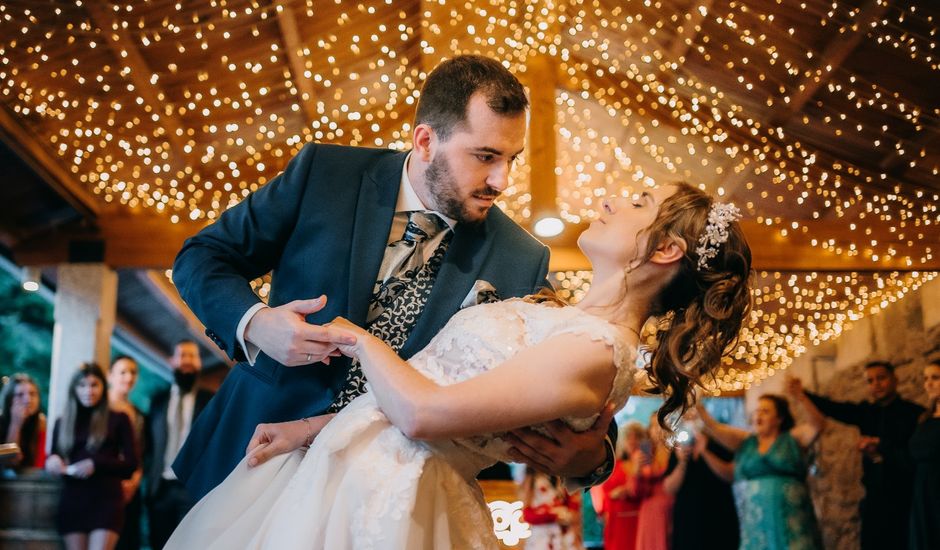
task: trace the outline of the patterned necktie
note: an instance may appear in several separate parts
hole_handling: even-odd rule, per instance
[[[424,245],[448,226],[437,214],[425,212],[411,212],[403,237],[389,245],[383,258],[375,290],[369,304],[366,328],[370,333],[381,339],[397,352],[401,350],[423,311],[453,234],[447,233],[428,261],[424,263]],[[352,361],[343,387],[327,411],[331,413],[337,412],[347,405],[351,400],[365,392],[365,379],[357,361]]]
[[[424,265],[424,247],[426,242],[431,240],[447,226],[443,219],[431,212],[416,211],[410,213],[402,238],[388,245],[378,275],[373,294],[370,300],[367,324],[371,324],[381,313],[391,305],[409,281],[413,280],[419,269]]]

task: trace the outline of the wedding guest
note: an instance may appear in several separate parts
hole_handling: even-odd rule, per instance
[[[170,362],[173,372],[174,382],[169,388],[154,395],[151,401],[151,407],[146,419],[145,463],[146,502],[148,513],[150,547],[154,550],[161,550],[173,531],[194,503],[186,488],[177,478],[171,466],[190,431],[191,426],[205,408],[213,395],[211,391],[197,387],[202,366],[199,347],[193,340],[183,340],[176,344]]]
[[[672,550],[735,550],[739,546],[738,520],[730,484],[712,471],[707,465],[704,455],[706,450],[725,462],[733,460],[733,454],[723,447],[710,439],[703,433],[690,432],[690,440],[679,444],[670,458],[670,467],[673,473],[664,488],[666,492],[674,495],[672,522],[673,527],[671,545]],[[693,416],[696,410],[692,408],[686,418]]]
[[[909,444],[915,467],[915,477],[911,515],[910,546],[911,550],[928,550],[940,548],[940,359],[934,359],[924,370],[924,385],[929,401],[928,409],[922,416]]]
[[[604,494],[603,506],[604,528],[604,548],[611,549],[634,550],[636,546],[640,499],[636,496],[638,474],[640,467],[641,446],[649,443],[647,430],[638,422],[632,421],[624,425],[618,441],[618,450],[613,473],[600,487]]]
[[[527,466],[521,489],[521,497],[523,501],[523,520],[530,525],[532,535],[525,541],[525,549],[530,550],[576,550],[581,548],[579,532],[580,524],[578,514],[580,507],[580,499],[568,494],[559,478],[542,473]]]
[[[125,521],[116,546],[117,550],[133,550],[141,547],[141,526],[142,502],[139,490],[143,473],[142,454],[145,421],[143,413],[130,401],[129,395],[136,384],[139,372],[138,364],[133,358],[121,355],[114,359],[108,374],[108,402],[112,410],[123,413],[130,419],[133,430],[135,445],[137,450],[138,466],[131,478],[122,481],[125,506]]]
[[[603,500],[603,495],[599,486],[595,486],[581,494],[581,538],[585,550],[601,550],[604,546],[604,541],[603,537],[604,527],[602,512],[598,511],[595,502],[594,494],[599,493],[599,500]]]
[[[668,550],[671,527],[673,496],[664,489],[667,483],[675,484],[677,473],[669,471],[670,451],[665,441],[665,434],[654,413],[651,417],[648,430],[650,445],[639,449],[636,496],[641,499],[638,515],[636,549],[641,550]]]
[[[708,465],[716,474],[728,481],[734,481],[733,487],[740,526],[740,548],[768,550],[813,550],[822,548],[818,529],[806,480],[807,470],[806,450],[815,441],[825,424],[824,418],[803,393],[791,386],[791,392],[808,413],[809,422],[796,424],[786,399],[780,395],[766,394],[760,397],[752,418],[753,433],[717,422],[703,407],[698,405],[697,410],[704,423],[708,436],[735,453],[733,463],[725,462],[706,449],[703,454]]]
[[[862,483],[865,488],[865,496],[860,505],[862,550],[881,550],[885,548],[902,548],[907,546],[908,526],[913,487],[913,466],[908,445],[924,408],[900,397],[897,391],[897,380],[892,363],[877,361],[866,364],[864,373],[871,401],[857,403],[836,401],[808,392],[804,392],[824,415],[844,423],[857,426],[861,433],[858,445],[862,457],[863,469]]]
[[[0,433],[3,437],[3,443],[16,443],[20,450],[19,455],[13,458],[11,465],[19,469],[44,467],[46,455],[45,450],[46,417],[40,410],[40,394],[37,382],[24,372],[11,375],[0,393]]]
[[[64,477],[57,520],[59,531],[63,536],[67,550],[110,550],[114,547],[124,522],[124,497],[121,482],[131,477],[138,466],[137,456],[130,419],[123,413],[110,410],[107,398],[107,382],[101,367],[91,362],[82,365],[71,379],[65,411],[55,424],[53,432],[53,451],[47,459],[45,467],[48,472]]]

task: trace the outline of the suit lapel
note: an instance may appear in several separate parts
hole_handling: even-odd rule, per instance
[[[350,267],[347,318],[355,324],[364,325],[367,314],[369,300],[373,293],[375,281],[383,257],[395,210],[406,152],[383,157],[363,177],[356,209],[350,252]]]
[[[463,225],[458,225],[425,307],[415,327],[401,351],[402,357],[408,358],[425,346],[457,310],[474,283],[492,244],[492,239],[487,237],[486,222],[476,227]]]

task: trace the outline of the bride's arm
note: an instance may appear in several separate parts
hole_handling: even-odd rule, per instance
[[[340,347],[341,351],[358,358],[380,406],[390,421],[410,437],[416,439],[435,439],[461,437],[520,428],[570,415],[585,417],[600,412],[609,394],[615,373],[612,350],[608,345],[574,334],[565,334],[550,338],[535,346],[527,348],[497,367],[474,378],[448,386],[439,386],[414,369],[383,342],[364,331],[340,321],[336,322],[357,335],[357,344]]]

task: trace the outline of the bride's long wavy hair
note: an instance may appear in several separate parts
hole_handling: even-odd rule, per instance
[[[694,403],[694,387],[704,379],[715,374],[723,356],[733,348],[751,306],[751,252],[739,224],[735,221],[729,224],[727,241],[717,246],[717,255],[709,260],[705,267],[699,267],[698,243],[705,230],[714,198],[687,183],[675,183],[676,191],[660,205],[656,220],[645,230],[648,244],[643,261],[648,261],[665,238],[681,238],[688,245],[677,273],[659,293],[651,313],[658,319],[648,370],[650,380],[654,387],[649,391],[662,394],[664,402],[657,414],[660,425],[671,432],[667,419],[677,411],[681,414]]]
[[[653,388],[646,388],[646,392],[663,395],[664,402],[657,414],[658,422],[669,433],[673,432],[668,419],[674,412],[681,414],[694,403],[695,387],[718,370],[722,357],[734,347],[742,325],[751,307],[751,252],[739,224],[735,221],[729,224],[727,241],[718,246],[717,255],[709,260],[704,268],[698,268],[698,242],[705,230],[714,198],[687,183],[673,183],[677,190],[660,205],[656,220],[643,231],[648,236],[647,247],[639,263],[646,262],[652,257],[660,243],[668,238],[680,238],[688,245],[678,271],[659,293],[650,313],[657,318],[655,337],[647,370]],[[525,301],[569,305],[550,289],[542,289],[538,293],[525,297]]]

